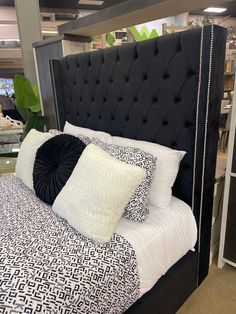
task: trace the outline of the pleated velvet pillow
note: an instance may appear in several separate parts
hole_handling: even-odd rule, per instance
[[[71,175],[82,153],[86,146],[80,139],[71,135],[65,134],[61,134],[63,135],[58,135],[47,141],[38,149],[35,160],[33,172],[33,177],[34,189],[37,196],[43,201],[48,204],[52,205],[55,199],[62,189]]]

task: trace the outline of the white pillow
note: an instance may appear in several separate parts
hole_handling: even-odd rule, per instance
[[[172,188],[174,184],[179,169],[179,165],[186,152],[182,151],[174,150],[164,146],[157,144],[144,141],[133,140],[131,139],[119,137],[112,137],[113,144],[117,145],[126,146],[136,147],[141,149],[146,152],[150,153],[157,158],[156,168],[153,179],[151,187],[149,192],[148,201],[150,205],[156,206],[164,208],[169,208],[171,200],[172,192]]]
[[[75,136],[82,135],[87,137],[91,139],[97,139],[105,143],[111,144],[112,143],[112,139],[111,135],[105,132],[92,130],[92,129],[75,126],[66,121],[63,131],[65,133],[70,134]]]
[[[93,144],[89,144],[84,150],[72,174],[63,188],[57,197],[52,208],[57,214],[68,221],[70,225],[82,234],[100,243],[104,243],[110,240],[120,218],[125,208],[138,186],[143,180],[145,176],[145,170],[137,166],[131,165],[116,159],[99,147]]]
[[[16,176],[21,179],[24,184],[29,188],[33,190],[33,170],[36,153],[38,149],[42,144],[48,140],[53,137],[53,135],[48,133],[43,133],[38,131],[34,129],[32,129],[27,135],[21,145],[17,160],[16,167]]]

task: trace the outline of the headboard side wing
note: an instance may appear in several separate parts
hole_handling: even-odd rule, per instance
[[[196,145],[195,150],[195,168],[193,174],[193,207],[198,227],[198,243],[197,243],[199,255],[198,276],[199,285],[208,273],[209,262],[211,231],[214,190],[216,163],[219,131],[219,119],[222,95],[223,93],[223,80],[226,40],[226,29],[215,25],[211,25],[202,29],[201,42],[199,83],[198,92],[198,110],[196,113],[196,127],[195,141]]]

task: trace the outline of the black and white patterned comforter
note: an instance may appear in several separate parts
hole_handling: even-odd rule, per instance
[[[108,244],[101,245],[93,242],[84,237],[69,226],[67,222],[57,216],[50,207],[42,202],[14,176],[5,176],[0,178],[0,313],[121,313],[137,300],[139,295],[139,280],[135,254],[133,249],[126,239],[116,233]]]

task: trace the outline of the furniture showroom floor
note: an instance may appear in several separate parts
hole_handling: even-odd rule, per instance
[[[217,260],[214,259],[214,261],[210,268],[210,271],[208,276],[202,284],[191,296],[177,313],[178,314],[236,314],[236,269],[233,267],[226,264],[222,269],[217,268],[216,264]]]

